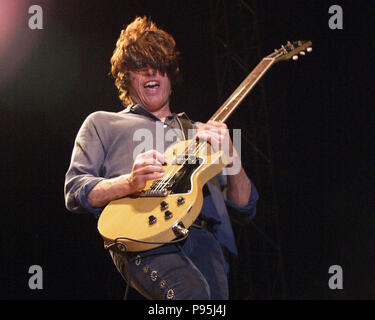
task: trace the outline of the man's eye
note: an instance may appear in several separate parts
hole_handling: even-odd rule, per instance
[[[148,73],[148,69],[144,68],[146,69],[140,69],[135,72],[142,75],[143,75]]]

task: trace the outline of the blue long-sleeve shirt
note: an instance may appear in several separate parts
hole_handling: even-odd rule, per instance
[[[116,113],[101,111],[95,112],[88,116],[82,125],[77,135],[74,146],[70,165],[66,174],[65,187],[65,201],[67,209],[73,212],[91,212],[98,218],[103,209],[90,206],[88,199],[88,195],[95,185],[104,179],[112,178],[131,172],[134,160],[137,154],[153,149],[162,153],[171,145],[182,138],[177,117],[186,117],[185,114],[174,114],[166,119],[164,123],[143,108],[137,105]],[[239,207],[232,203],[228,199],[224,199],[219,189],[213,183],[207,182],[211,194],[205,197],[202,208],[201,214],[214,219],[218,222],[214,227],[217,239],[233,253],[237,253],[232,230],[226,206],[230,206],[250,219],[255,215],[258,196],[257,190],[253,184],[250,198],[248,204],[243,207]]]

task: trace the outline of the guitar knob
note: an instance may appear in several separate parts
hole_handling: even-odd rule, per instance
[[[152,215],[148,217],[149,223],[149,225],[151,225],[155,223],[156,223],[157,219],[155,216]]]
[[[298,60],[298,56],[296,55],[295,55],[291,58],[295,61]]]
[[[166,212],[165,210],[165,217],[166,219],[170,219],[173,215],[171,211],[167,210]]]
[[[306,48],[307,53],[308,52],[311,52],[313,50],[311,49],[313,48],[310,47]]]
[[[300,51],[300,53],[298,53],[302,56],[305,56],[305,52],[304,51]]]
[[[160,203],[161,209],[162,210],[166,210],[169,206],[167,202],[163,201]]]
[[[178,206],[184,204],[185,203],[185,199],[184,198],[180,196],[179,198],[178,196],[177,203]]]

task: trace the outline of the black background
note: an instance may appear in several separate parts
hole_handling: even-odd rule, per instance
[[[176,91],[174,97],[174,111],[187,111],[192,119],[205,121],[214,113],[219,103],[216,93],[208,1],[7,1],[1,0],[0,63],[1,148],[2,152],[1,181],[2,210],[1,225],[0,299],[122,299],[124,287],[121,277],[117,273],[96,229],[96,222],[89,214],[73,215],[65,209],[63,195],[64,176],[69,164],[74,138],[87,114],[98,110],[118,111],[122,108],[112,79],[108,75],[110,68],[109,61],[121,28],[132,21],[136,15],[150,15],[157,24],[173,35],[182,54],[183,83]],[[375,298],[374,205],[370,184],[373,170],[373,158],[370,128],[374,122],[371,112],[373,108],[374,1],[257,1],[261,52],[264,57],[290,39],[312,39],[314,52],[295,64],[290,63],[277,65],[263,79],[269,113],[277,192],[280,203],[280,223],[288,299],[371,299]],[[335,264],[341,265],[344,273],[344,290],[328,289],[328,267]],[[344,30],[331,30],[328,26],[328,8],[335,4],[341,5],[344,13]],[[29,30],[28,25],[28,9],[34,3],[43,8],[43,30]],[[40,265],[43,269],[43,290],[30,290],[28,285],[30,265]],[[130,297],[140,299],[135,292],[131,292]],[[252,270],[240,270],[245,274]]]

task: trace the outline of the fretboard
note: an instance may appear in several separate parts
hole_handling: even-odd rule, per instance
[[[246,96],[265,73],[271,66],[274,62],[274,58],[263,58],[255,68],[243,81],[216,112],[210,119],[211,120],[222,122],[225,122],[226,120],[232,113]]]

